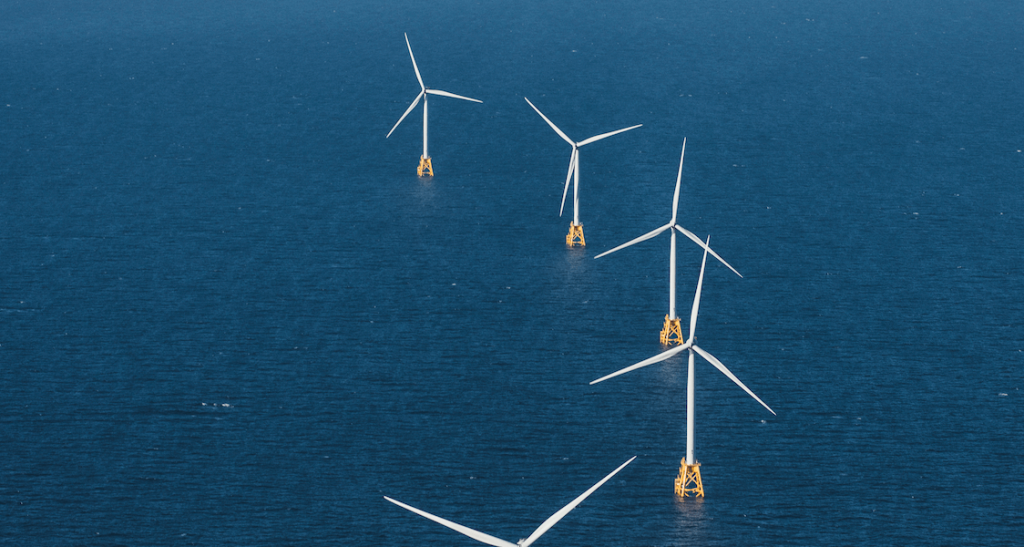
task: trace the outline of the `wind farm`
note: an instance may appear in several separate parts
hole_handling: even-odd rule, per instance
[[[583,226],[579,218],[579,148],[586,145],[629,130],[643,126],[641,124],[594,136],[579,142],[573,141],[535,106],[529,99],[524,97],[526,101],[559,136],[572,146],[570,161],[561,203],[559,216],[562,215],[570,181],[572,181],[574,194],[573,203],[573,218],[569,232],[566,236],[566,244],[571,247],[578,245],[585,246],[585,238],[583,232]]]
[[[152,545],[175,542],[223,545],[346,543],[356,547],[489,547],[382,498],[386,496],[514,544],[633,455],[640,455],[528,547],[699,547],[863,544],[975,546],[1019,544],[1024,516],[1024,266],[1024,133],[1020,97],[1021,11],[949,1],[891,3],[871,15],[841,3],[679,6],[665,2],[562,4],[550,2],[253,2],[105,2],[103,16],[74,2],[55,12],[36,2],[7,2],[0,10],[0,41],[9,44],[0,101],[0,255],[0,381],[3,405],[3,535],[44,547],[55,542]],[[670,223],[675,191],[671,171],[686,136],[675,223],[709,244],[742,278],[708,252],[694,339],[775,412],[775,416],[695,351],[695,453],[705,497],[676,495],[675,480],[686,455],[688,352],[593,385],[591,381],[685,344],[704,250],[675,227],[595,260],[598,255]],[[561,218],[555,209],[573,150],[522,97],[574,141],[638,124],[643,126],[579,148],[579,215],[587,246],[563,244],[574,215],[568,188]],[[658,342],[670,304],[671,233],[676,233],[675,309],[682,343]],[[429,165],[420,177],[424,97],[428,100]],[[483,104],[424,92],[428,87],[479,100]],[[421,91],[423,97],[384,140]]]
[[[699,354],[702,358],[711,364],[775,416],[775,412],[745,385],[714,356],[696,345],[695,340],[696,324],[707,256],[709,250],[710,236],[704,244],[705,250],[701,266],[700,274],[691,310],[689,329],[689,337],[685,344],[675,347],[655,356],[590,382],[592,385],[643,367],[666,360],[684,351],[688,351],[687,400],[686,410],[687,420],[686,454],[681,463],[679,473],[675,481],[675,493],[682,497],[705,497],[700,471],[700,466],[695,457],[694,439],[695,435],[695,354]]]
[[[419,103],[422,98],[423,104],[423,150],[417,170],[417,174],[421,177],[426,176],[433,176],[433,169],[428,147],[428,126],[428,95],[436,95],[480,103],[480,100],[458,95],[445,91],[426,87],[419,71],[406,33],[405,38],[417,80],[421,88],[420,92],[385,138],[388,138],[408,115]]]
[[[665,318],[660,335],[660,340],[663,345],[678,345],[684,343],[682,336],[680,321],[676,314],[676,231],[684,235],[703,248],[740,277],[740,273],[723,259],[694,234],[676,223],[682,172],[686,142],[684,137],[672,205],[672,214],[669,223],[630,241],[598,255],[594,258],[599,258],[630,246],[655,237],[667,230],[671,233],[670,252],[669,281],[669,311]]]
[[[410,511],[449,528],[480,542],[495,547],[528,547],[532,544],[600,487],[637,458],[634,456],[548,518],[526,538],[522,539],[515,543],[492,536],[453,522],[385,496],[386,500]]]

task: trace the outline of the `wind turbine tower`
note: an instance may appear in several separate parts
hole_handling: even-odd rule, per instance
[[[774,415],[774,411],[769,407],[748,388],[715,357],[695,344],[695,331],[703,279],[710,237],[704,245],[705,250],[699,278],[691,311],[689,330],[689,339],[684,344],[668,350],[658,355],[593,381],[591,385],[649,365],[663,361],[683,351],[688,351],[687,402],[687,421],[686,456],[680,463],[679,473],[675,481],[675,493],[684,498],[692,495],[696,497],[704,497],[704,493],[700,471],[700,463],[696,460],[694,450],[695,424],[695,353],[710,363]]]
[[[583,232],[583,225],[579,219],[579,147],[598,141],[616,134],[631,130],[641,126],[641,124],[599,135],[577,142],[572,140],[543,114],[525,97],[526,101],[560,137],[572,146],[572,151],[560,209],[560,217],[564,209],[565,200],[570,181],[573,181],[574,197],[573,205],[574,211],[573,220],[566,238],[566,245],[571,247],[576,245],[585,246],[585,240]]]
[[[423,99],[423,151],[417,171],[419,176],[433,176],[432,164],[428,149],[428,95],[437,95],[481,103],[483,101],[453,94],[448,92],[435,89],[426,88],[419,71],[406,33],[405,38],[417,79],[422,90],[385,138],[388,138],[398,126],[418,104]]]
[[[684,137],[672,208],[672,215],[669,223],[637,238],[594,257],[599,258],[656,236],[667,230],[671,233],[670,253],[669,294],[669,311],[665,318],[660,336],[661,343],[665,345],[676,345],[683,344],[680,321],[676,314],[675,304],[676,296],[676,231],[684,235],[703,248],[735,273],[741,277],[738,271],[726,262],[693,233],[676,224],[677,213],[682,171],[686,141]]]

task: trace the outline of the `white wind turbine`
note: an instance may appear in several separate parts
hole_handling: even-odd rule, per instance
[[[687,390],[687,436],[685,461],[681,462],[680,472],[675,482],[675,490],[678,495],[685,496],[692,493],[700,497],[704,496],[699,466],[694,457],[695,403],[695,378],[694,353],[698,354],[714,366],[774,415],[774,411],[769,407],[748,388],[715,357],[695,344],[695,331],[705,266],[710,238],[707,239],[700,275],[696,290],[690,317],[689,338],[685,344],[668,350],[660,354],[593,381],[591,385],[649,365],[663,361],[683,351],[689,351]]]
[[[428,106],[427,95],[437,95],[481,103],[483,101],[457,95],[444,91],[426,88],[417,67],[408,39],[407,34],[405,34],[405,38],[418,82],[421,87],[421,91],[392,129],[388,134],[386,138],[390,137],[390,135],[413,109],[414,109],[422,98],[423,102],[423,151],[417,171],[419,176],[424,176],[424,172],[429,176],[433,176],[432,164],[428,151]]]
[[[528,99],[524,97],[528,103],[546,122],[559,136],[572,146],[572,151],[560,209],[560,217],[564,209],[564,205],[570,180],[573,180],[574,198],[574,216],[569,233],[566,237],[566,245],[573,246],[577,243],[581,246],[585,246],[582,225],[579,220],[579,198],[578,194],[579,174],[579,153],[578,148],[603,139],[641,126],[642,124],[591,137],[580,142],[576,142],[572,140],[554,124],[535,106]]]
[[[385,496],[385,499],[397,505],[467,536],[478,541],[494,547],[527,547],[532,544],[579,504],[606,482],[635,459],[635,455],[600,481],[543,522],[530,536],[515,543],[510,542],[472,529],[431,514]]]
[[[660,338],[662,343],[666,345],[683,343],[680,322],[676,314],[675,304],[676,298],[676,231],[684,235],[702,247],[735,273],[742,278],[742,275],[711,249],[693,233],[676,224],[678,201],[680,193],[681,177],[686,141],[684,137],[672,208],[672,216],[669,223],[635,239],[596,256],[598,258],[654,237],[667,230],[671,232],[669,288],[669,312],[666,316]]]

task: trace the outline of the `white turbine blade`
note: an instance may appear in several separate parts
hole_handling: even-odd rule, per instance
[[[521,547],[527,547],[552,527],[560,520],[606,482],[630,463],[637,457],[635,455],[574,500],[550,517],[527,538],[518,545]]]
[[[591,137],[579,143],[578,142],[578,146],[583,146],[590,143],[595,142],[614,135],[620,133],[634,129],[643,125],[641,124],[634,126],[599,135],[597,136]]]
[[[663,361],[689,348],[689,343],[670,349],[655,356],[593,381],[589,383],[592,385],[643,367]]]
[[[696,243],[703,248],[723,264],[735,273],[742,278],[743,276],[734,268],[723,259],[714,251],[695,235],[691,232],[678,225],[673,226],[681,233]]]
[[[618,246],[610,250],[604,252],[596,256],[595,259],[607,255],[634,244],[653,238],[666,230],[671,229],[672,225],[668,224],[645,234],[628,242]]]
[[[417,106],[424,94],[423,90],[421,93],[417,95],[416,99],[412,103],[405,112],[392,129],[388,134],[386,138],[389,138],[392,133],[412,110]]]
[[[686,141],[684,137],[679,168],[677,176],[677,181],[674,194],[672,212],[672,219],[670,224],[675,224],[677,216],[678,201],[680,192],[681,178],[683,163],[683,159],[685,152],[685,147]]]
[[[509,542],[469,528],[436,516],[385,496],[385,499],[399,506],[445,526],[480,542],[496,547],[517,547],[516,544]]]
[[[570,162],[566,182],[564,187],[559,216],[561,217],[564,209],[564,205],[568,190],[577,160],[578,150],[574,145],[570,160]]]
[[[414,68],[415,73],[422,90],[426,89],[422,79],[413,55],[406,32],[405,37],[410,55]]]
[[[712,355],[695,345],[693,345],[692,349],[702,356],[706,360],[713,365],[720,371],[729,378],[774,415],[777,414],[750,390],[717,359]]]
[[[693,343],[701,293],[706,261],[708,247],[705,246],[699,280],[696,290],[691,312],[689,330],[689,337],[688,341],[691,345]],[[710,235],[708,241],[710,240]]]
[[[470,101],[480,103],[483,101],[454,94],[449,92],[433,89],[426,89],[425,92],[431,94],[448,97]]]
[[[546,122],[553,130],[567,142],[575,147],[575,142],[570,139],[542,113],[528,99],[524,97],[526,101]]]

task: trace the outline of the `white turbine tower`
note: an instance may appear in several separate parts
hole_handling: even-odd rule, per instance
[[[543,522],[530,536],[515,543],[510,542],[472,529],[431,514],[385,496],[386,500],[417,514],[440,524],[478,541],[494,547],[528,547],[551,528],[567,514],[612,477],[637,457],[634,456],[585,492]]]
[[[699,466],[694,457],[695,403],[694,387],[695,379],[694,353],[698,354],[714,366],[774,415],[774,411],[769,407],[748,388],[715,357],[695,344],[695,331],[704,272],[708,250],[709,237],[705,249],[700,275],[696,290],[690,317],[689,338],[686,343],[666,351],[658,355],[593,381],[591,385],[646,366],[663,361],[683,351],[689,351],[687,390],[687,435],[685,459],[681,463],[679,474],[675,481],[675,490],[677,494],[684,497],[692,493],[700,498],[704,496]]]
[[[591,137],[580,142],[576,142],[572,140],[554,124],[535,106],[526,98],[528,103],[546,122],[559,136],[572,146],[572,150],[560,211],[560,217],[564,209],[564,204],[570,181],[573,180],[574,198],[574,217],[568,234],[566,238],[566,244],[570,246],[576,245],[585,246],[585,239],[583,233],[583,226],[579,220],[579,198],[578,194],[579,176],[579,155],[578,148],[603,139],[641,126],[642,124]]]
[[[676,314],[675,304],[676,298],[676,231],[686,236],[709,252],[723,264],[728,267],[741,278],[743,276],[739,272],[725,261],[694,234],[680,226],[676,222],[678,203],[680,192],[681,176],[686,142],[684,137],[672,208],[672,216],[669,223],[635,239],[596,256],[598,258],[654,237],[667,230],[671,232],[669,287],[669,312],[666,316],[660,336],[661,343],[666,345],[683,344],[680,321]]]
[[[428,104],[427,95],[437,95],[481,103],[483,101],[457,95],[444,91],[426,88],[417,66],[406,33],[405,38],[417,79],[422,90],[388,134],[386,138],[390,137],[390,135],[413,109],[414,109],[422,98],[423,102],[423,151],[417,171],[418,175],[422,177],[426,172],[428,176],[433,176],[432,165],[428,150]]]

